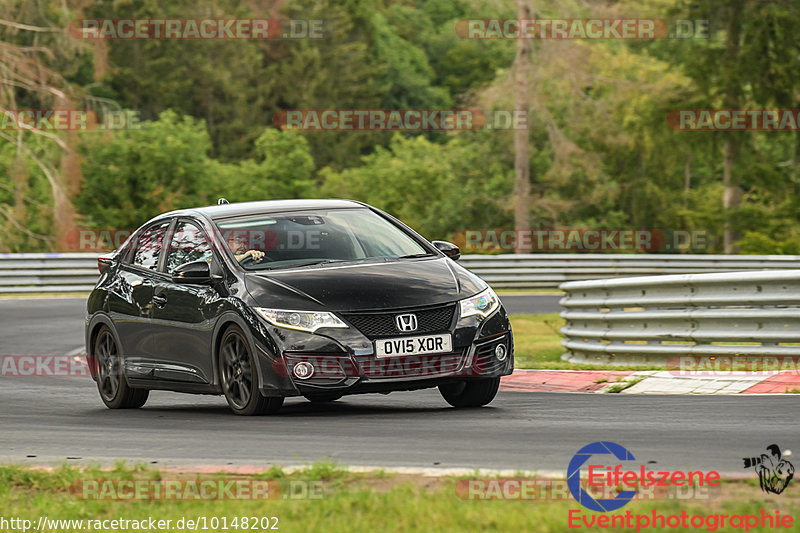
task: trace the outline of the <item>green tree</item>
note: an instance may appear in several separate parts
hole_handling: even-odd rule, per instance
[[[55,230],[53,222],[53,190],[51,184],[40,168],[28,154],[18,151],[13,143],[0,142],[0,251],[7,252],[46,251],[59,247],[54,236]]]
[[[215,175],[213,188],[220,197],[224,197],[230,201],[254,201],[259,200],[301,198],[314,195],[314,182],[312,176],[315,168],[307,140],[301,134],[290,132],[282,132],[271,128],[265,130],[255,142],[256,159],[249,159],[235,165],[215,162]]]
[[[706,107],[718,107],[734,109],[793,105],[797,95],[796,82],[800,73],[800,45],[795,35],[800,19],[800,6],[795,2],[761,2],[757,0],[716,0],[700,3],[681,0],[674,11],[688,18],[710,19],[713,23],[712,32],[709,39],[694,41],[692,53],[681,57],[680,65],[698,85],[702,94],[707,95]],[[721,134],[722,181],[724,189],[722,201],[725,212],[724,249],[728,253],[736,250],[741,231],[754,230],[744,225],[746,219],[740,216],[743,190],[750,202],[761,195],[753,193],[752,168],[748,168],[748,161],[754,163],[760,158],[749,142],[753,135],[745,132],[726,132]],[[796,161],[800,151],[799,143],[794,146],[793,165],[796,177],[800,172],[800,162]]]
[[[215,169],[208,156],[211,143],[203,122],[189,117],[179,117],[174,111],[164,111],[156,121],[142,123],[140,129],[118,131],[106,137],[98,133],[88,133],[82,144],[84,187],[75,201],[89,228],[120,229],[134,229],[153,216],[169,210],[205,204],[210,200],[210,190],[214,177],[211,171]]]
[[[510,191],[513,171],[490,158],[491,142],[480,142],[479,138],[470,139],[466,136],[454,136],[444,144],[435,143],[421,136],[407,138],[395,134],[388,148],[379,147],[375,152],[361,159],[364,165],[337,172],[327,168],[321,172],[324,179],[323,195],[365,201],[398,217],[429,239],[448,238],[458,231],[475,228],[500,227],[509,223],[505,202]]]

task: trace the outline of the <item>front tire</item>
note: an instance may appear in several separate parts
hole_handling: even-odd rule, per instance
[[[284,397],[264,397],[259,390],[258,377],[254,359],[245,336],[238,327],[232,326],[226,331],[220,344],[219,365],[219,370],[223,392],[230,408],[236,415],[249,416],[276,413],[284,403]]]
[[[91,369],[96,379],[98,391],[104,404],[111,409],[129,409],[142,407],[147,401],[149,394],[149,390],[130,388],[123,374],[122,359],[116,340],[109,326],[103,325],[96,336],[92,355],[90,359]]]
[[[444,399],[452,406],[458,408],[467,408],[484,406],[490,403],[495,397],[498,391],[500,383],[500,377],[495,378],[473,379],[460,382],[449,384],[439,386],[439,390]]]

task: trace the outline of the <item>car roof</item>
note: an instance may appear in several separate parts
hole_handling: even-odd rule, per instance
[[[333,199],[301,199],[299,200],[281,200],[259,201],[226,204],[186,209],[165,213],[163,217],[169,216],[192,215],[201,214],[214,220],[232,217],[289,211],[316,209],[362,208],[367,206],[363,203],[351,200]]]

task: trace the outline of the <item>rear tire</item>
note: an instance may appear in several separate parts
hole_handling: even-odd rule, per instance
[[[500,377],[496,378],[472,379],[461,382],[443,385],[439,385],[439,390],[444,399],[452,406],[458,408],[467,408],[484,406],[490,403],[495,397],[498,391],[500,383]]]
[[[267,397],[262,395],[259,389],[258,377],[254,359],[245,336],[238,327],[232,326],[226,331],[220,344],[219,363],[219,373],[223,392],[231,410],[237,415],[250,416],[275,413],[283,406],[284,397]]]
[[[111,409],[129,409],[142,407],[147,401],[150,390],[130,388],[123,374],[122,358],[115,338],[109,326],[103,325],[96,336],[90,364],[91,371],[96,380],[99,393],[104,404]]]

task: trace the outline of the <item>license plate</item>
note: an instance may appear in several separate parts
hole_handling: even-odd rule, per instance
[[[409,337],[405,337],[375,340],[375,352],[377,357],[395,357],[411,355],[420,355],[452,352],[452,342],[450,334],[442,334],[438,335],[433,335]]]

